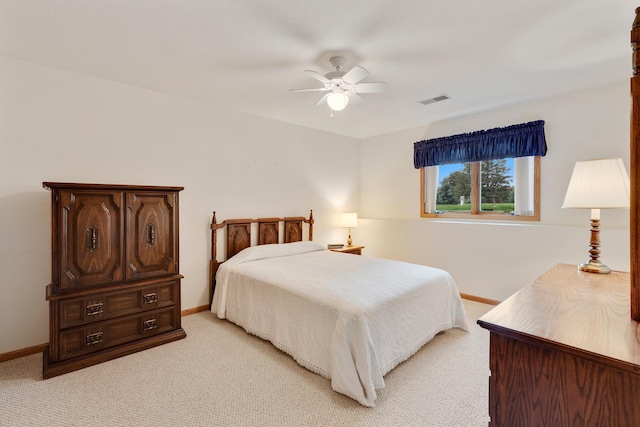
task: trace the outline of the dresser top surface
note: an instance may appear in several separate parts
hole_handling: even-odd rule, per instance
[[[478,322],[481,326],[492,331],[532,337],[540,340],[589,352],[640,367],[640,324],[630,318],[630,274],[623,272],[613,272],[609,274],[600,274],[580,272],[575,265],[558,264],[505,301],[480,318]]]
[[[45,189],[62,189],[85,190],[99,190],[122,191],[180,191],[184,190],[184,187],[170,186],[160,186],[138,185],[107,184],[72,183],[66,182],[45,182],[41,183]]]

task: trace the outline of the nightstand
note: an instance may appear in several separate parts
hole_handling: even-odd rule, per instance
[[[330,249],[331,251],[345,253],[351,254],[362,255],[362,250],[366,246],[345,246],[345,247],[337,249]]]

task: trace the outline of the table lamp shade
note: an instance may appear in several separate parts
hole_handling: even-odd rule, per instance
[[[629,177],[621,158],[614,159],[601,159],[576,162],[562,207],[569,208],[601,209],[612,208],[626,208],[630,206],[630,186]]]
[[[357,227],[357,213],[353,212],[344,212],[346,213],[342,213],[342,217],[341,226],[347,228],[353,228]]]

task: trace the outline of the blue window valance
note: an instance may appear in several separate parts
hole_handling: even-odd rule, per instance
[[[508,158],[531,156],[544,156],[547,150],[544,132],[544,120],[539,120],[526,123],[518,124],[505,127],[419,141],[414,143],[414,166],[417,170],[422,167],[444,164],[449,164]]]

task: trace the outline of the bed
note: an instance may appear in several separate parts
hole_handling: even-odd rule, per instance
[[[211,311],[220,318],[228,320],[244,328],[247,332],[269,341],[278,348],[292,356],[301,366],[331,380],[332,388],[365,406],[374,407],[378,390],[384,386],[384,375],[416,352],[439,332],[452,328],[468,329],[468,322],[456,285],[449,273],[439,269],[396,261],[333,252],[312,241],[313,218],[295,217],[228,220],[218,224],[214,215],[212,223],[212,258],[211,262],[212,300]],[[216,260],[217,232],[226,227],[226,262]],[[308,227],[309,240],[302,240],[303,224]],[[252,245],[252,231],[257,228],[256,244]]]

